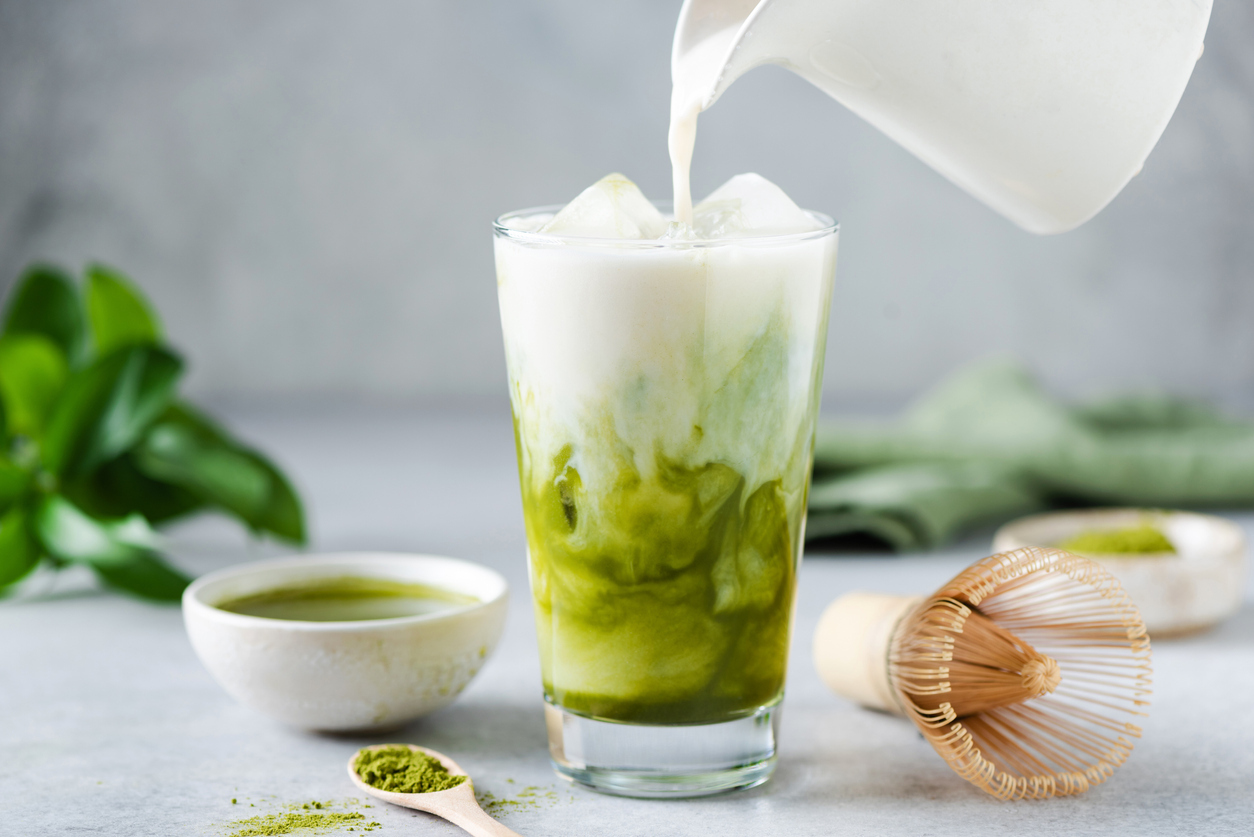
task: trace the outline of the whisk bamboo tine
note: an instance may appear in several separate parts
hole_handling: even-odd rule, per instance
[[[825,613],[815,637],[815,656],[822,676],[834,690],[860,702],[908,716],[957,773],[986,792],[1003,799],[1038,798],[1079,793],[1109,777],[1125,761],[1142,729],[1127,718],[1144,715],[1151,684],[1150,641],[1138,613],[1116,580],[1098,564],[1058,549],[1028,548],[991,556],[972,565],[927,598],[911,600],[858,593],[837,601]]]

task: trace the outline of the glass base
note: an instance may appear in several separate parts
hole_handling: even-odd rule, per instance
[[[657,726],[600,721],[578,715],[553,704],[545,704],[551,760],[559,776],[592,789],[621,796],[653,798],[702,796],[758,786],[769,779],[775,768],[780,706],[779,701],[742,718],[713,724]]]

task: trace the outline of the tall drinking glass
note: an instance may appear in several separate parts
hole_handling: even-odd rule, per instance
[[[496,266],[551,755],[558,774],[599,790],[631,796],[692,796],[751,786],[766,781],[774,769],[778,715],[784,684],[837,246],[837,227],[829,217],[811,213],[822,229],[796,234],[710,241],[592,239],[533,233],[552,208],[505,214],[495,225]]]

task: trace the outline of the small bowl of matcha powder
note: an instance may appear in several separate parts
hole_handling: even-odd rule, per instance
[[[431,793],[450,789],[466,782],[468,777],[463,774],[453,774],[437,759],[423,751],[402,743],[361,750],[352,764],[356,773],[365,784],[383,791],[408,794]]]

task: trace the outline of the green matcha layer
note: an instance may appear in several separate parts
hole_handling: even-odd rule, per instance
[[[708,396],[677,410],[660,398],[634,412],[632,406],[639,383],[616,392],[574,425],[553,421],[544,410],[525,410],[526,397],[515,399],[523,408],[515,424],[544,687],[550,699],[566,708],[595,718],[651,724],[706,723],[750,713],[782,696],[818,392],[817,380],[802,388],[791,386],[783,372],[789,365],[789,329],[776,316],[747,344],[738,363],[712,387],[708,375],[694,376]],[[689,408],[696,420],[682,440],[674,429]],[[572,441],[554,449],[565,428]]]
[[[597,718],[655,724],[714,722],[750,712],[777,699],[783,691],[804,495],[789,504],[777,479],[747,492],[744,478],[731,468],[714,462],[693,469],[659,461],[656,479],[645,480],[626,464],[617,483],[597,492],[582,484],[578,471],[558,458],[543,491],[526,490],[542,481],[524,479],[524,502],[545,692],[564,708]]]

